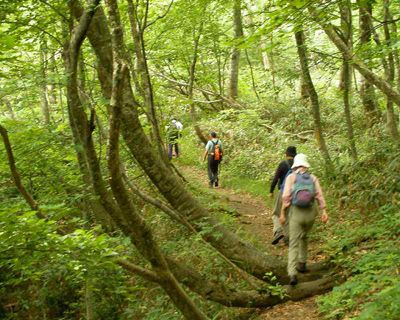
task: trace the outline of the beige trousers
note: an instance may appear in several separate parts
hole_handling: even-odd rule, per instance
[[[307,260],[308,234],[311,229],[313,225],[318,211],[315,203],[312,207],[308,208],[300,208],[292,205],[289,209],[289,245],[288,264],[288,268],[287,266],[289,276],[297,275],[297,271],[296,267],[298,262],[305,263]]]

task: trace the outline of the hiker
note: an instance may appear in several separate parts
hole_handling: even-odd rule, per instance
[[[284,181],[293,164],[293,160],[296,155],[296,146],[289,146],[286,150],[286,160],[282,161],[278,166],[276,170],[275,175],[271,183],[270,190],[270,198],[274,197],[273,196],[275,187],[278,186],[278,193],[275,199],[272,219],[273,221],[273,239],[271,243],[274,245],[278,244],[281,239],[284,238],[286,244],[288,244],[289,238],[288,239],[287,224],[282,226],[279,221],[279,217],[281,209],[282,203],[282,194],[284,185]]]
[[[324,224],[328,221],[328,215],[325,208],[325,202],[319,182],[317,178],[309,173],[310,164],[308,163],[306,155],[302,154],[296,154],[292,168],[293,172],[287,176],[282,196],[282,207],[280,215],[280,221],[283,226],[288,219],[289,239],[289,243],[288,264],[287,268],[290,279],[289,285],[296,285],[298,272],[302,273],[306,272],[307,250],[308,243],[307,236],[313,225],[318,212],[322,211],[321,219]],[[319,208],[315,202],[316,198]],[[285,214],[288,210],[288,215]]]
[[[222,159],[222,154],[223,150],[221,141],[217,137],[216,132],[210,132],[210,139],[206,145],[203,160],[204,162],[208,156],[208,169],[209,185],[212,189],[213,186],[218,187],[219,183],[218,177],[218,173],[219,165]]]
[[[179,137],[181,137],[181,133],[183,129],[183,124],[178,120],[177,119],[173,119],[172,121],[175,125],[179,132]]]
[[[175,157],[179,157],[179,152],[178,139],[179,139],[181,135],[180,131],[181,131],[183,127],[181,123],[179,122],[178,126],[177,124],[177,120],[173,117],[170,124],[166,126],[166,130],[168,145],[168,156],[169,160],[171,160],[175,151]]]

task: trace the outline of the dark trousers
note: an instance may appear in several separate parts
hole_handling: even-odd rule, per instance
[[[212,185],[216,182],[218,182],[218,169],[220,161],[218,160],[214,160],[214,156],[212,155],[208,155],[208,173],[209,181],[210,185]]]
[[[174,144],[169,144],[168,147],[168,157],[171,161],[173,154],[173,148],[175,148],[175,153],[177,158],[179,156],[179,152],[178,143],[172,143]]]

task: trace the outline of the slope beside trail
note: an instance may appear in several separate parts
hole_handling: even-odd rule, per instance
[[[245,230],[265,246],[265,251],[271,254],[287,257],[287,248],[282,241],[276,246],[271,245],[272,237],[272,208],[266,206],[265,201],[259,197],[253,196],[244,192],[239,192],[223,186],[223,181],[221,181],[221,187],[211,189],[217,196],[220,202],[227,204],[230,209],[234,212],[238,223]],[[295,320],[299,319],[304,320],[316,320],[321,319],[314,297],[303,300],[295,302],[291,301],[266,309],[260,311],[258,317],[251,319],[264,320]],[[208,187],[207,171],[192,167],[184,166],[179,168],[189,181],[194,181]],[[310,241],[310,252],[309,261],[317,261],[323,258],[318,251],[316,244]],[[240,317],[242,320],[247,318]]]

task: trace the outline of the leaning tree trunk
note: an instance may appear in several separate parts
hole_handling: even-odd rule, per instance
[[[376,123],[379,118],[379,111],[376,102],[375,94],[375,90],[373,84],[369,83],[367,79],[361,74],[361,83],[359,92],[364,109],[367,116],[368,125],[371,126]],[[371,28],[372,4],[367,1],[358,0],[359,12],[359,18],[360,40],[360,46],[367,47],[371,45],[372,32]]]
[[[193,319],[204,320],[208,319],[196,306],[180,285],[171,272],[165,259],[153,236],[151,230],[134,206],[122,181],[119,154],[119,138],[120,114],[122,105],[123,83],[127,78],[127,66],[123,62],[123,57],[119,39],[122,39],[122,30],[119,19],[118,9],[115,1],[111,0],[107,1],[111,23],[113,30],[113,41],[115,66],[111,90],[111,104],[112,114],[110,118],[110,130],[108,164],[112,196],[107,189],[102,176],[92,137],[92,128],[83,109],[78,92],[77,69],[79,51],[84,39],[92,17],[99,0],[93,0],[89,5],[89,9],[82,14],[78,26],[74,29],[69,42],[66,46],[64,52],[65,61],[68,72],[67,90],[68,94],[68,104],[71,126],[74,127],[86,156],[93,183],[94,189],[107,209],[108,212],[146,260],[150,263],[153,271],[147,271],[148,275],[164,289],[177,307],[187,319]]]
[[[236,99],[238,96],[238,81],[239,77],[240,55],[240,50],[238,47],[238,42],[243,35],[243,30],[241,8],[241,0],[234,0],[233,16],[234,28],[234,39],[235,43],[232,51],[231,62],[230,78],[229,89],[229,97],[232,99]]]
[[[310,98],[312,108],[312,112],[314,121],[314,131],[315,135],[318,145],[320,151],[325,161],[327,171],[333,171],[333,166],[325,141],[322,130],[320,112],[320,108],[318,96],[313,83],[309,69],[308,62],[307,52],[306,48],[304,32],[303,30],[299,30],[295,32],[295,36],[297,48],[302,74],[302,78],[307,89],[307,92]]]
[[[37,203],[34,199],[32,195],[27,191],[20,177],[20,175],[17,169],[14,156],[8,134],[7,130],[2,126],[0,124],[0,134],[2,137],[5,148],[10,169],[14,183],[17,189],[23,197],[28,204],[32,210],[36,211],[36,216],[39,218],[45,218],[45,215],[41,211]]]
[[[122,135],[130,151],[154,184],[175,210],[181,214],[186,220],[193,224],[197,231],[202,231],[202,237],[238,266],[262,280],[267,272],[273,272],[281,279],[286,277],[286,263],[276,256],[267,255],[248,243],[242,240],[235,234],[222,225],[218,220],[210,216],[208,212],[193,196],[165,164],[154,151],[139,121],[137,109],[138,105],[132,93],[128,79],[124,84],[124,90],[123,97],[125,106],[122,110]],[[99,60],[98,69],[100,83],[105,97],[111,98],[112,63],[110,59],[113,55],[110,45],[110,35],[104,14],[100,8],[96,13],[88,32],[88,38]],[[77,18],[81,16],[82,10],[74,0],[74,13]]]
[[[340,88],[343,94],[344,110],[345,117],[346,121],[347,133],[350,154],[353,161],[357,161],[357,152],[355,142],[352,119],[350,109],[350,102],[351,80],[351,68],[350,64],[348,60],[344,54],[342,54],[343,65],[342,68],[342,77],[341,82],[342,84]],[[351,4],[349,0],[347,0],[346,3],[339,4],[341,17],[341,23],[343,38],[346,42],[346,45],[350,47],[352,46],[352,25]]]

